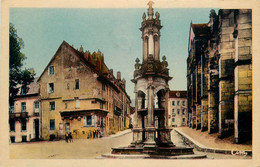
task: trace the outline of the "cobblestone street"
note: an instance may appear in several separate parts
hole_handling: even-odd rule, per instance
[[[29,143],[19,143],[10,145],[10,158],[27,159],[34,159],[38,158],[45,159],[63,159],[61,158],[73,159],[94,158],[104,153],[111,152],[111,147],[120,147],[127,146],[131,143],[132,139],[132,133],[128,133],[121,136],[115,137],[106,137],[98,139],[82,139],[74,140],[73,143],[66,143],[64,140],[60,141],[45,142]]]
[[[128,133],[120,132],[122,134],[120,135],[111,136],[98,139],[93,139],[89,140],[85,139],[78,140],[74,140],[73,143],[67,143],[64,141],[40,142],[34,143],[18,143],[10,145],[10,158],[13,159],[39,159],[37,158],[44,159],[86,159],[90,158],[92,159],[97,157],[102,154],[111,152],[111,147],[122,147],[127,146],[131,143],[132,139],[132,133]],[[200,154],[207,154],[207,159],[248,159],[253,158],[250,156],[229,155],[213,153],[208,153],[200,152],[195,149],[194,148],[194,152]],[[173,143],[177,146],[188,146],[184,142],[182,138],[178,133],[173,130],[172,133],[172,139]],[[124,132],[130,132],[129,131]]]

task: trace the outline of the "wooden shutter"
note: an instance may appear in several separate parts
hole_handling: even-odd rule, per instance
[[[86,116],[83,116],[83,126],[86,126],[87,125],[87,121]]]
[[[92,126],[95,126],[95,119],[96,121],[95,117],[97,116],[93,115],[92,115],[91,119],[92,117]]]

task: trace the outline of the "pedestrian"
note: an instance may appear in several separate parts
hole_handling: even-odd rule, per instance
[[[93,140],[95,137],[96,131],[94,129],[93,132]]]
[[[97,131],[97,135],[96,135],[98,139],[100,136],[100,129],[98,127]]]
[[[72,142],[73,142],[72,135],[70,131],[69,136],[69,141]]]
[[[67,133],[66,131],[65,136],[66,141],[68,144],[69,136],[68,131]]]

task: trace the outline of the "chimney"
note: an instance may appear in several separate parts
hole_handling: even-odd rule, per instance
[[[121,72],[119,70],[117,73],[117,79],[120,80],[121,80]]]
[[[126,82],[126,81],[123,77],[122,82],[122,86],[125,90]]]
[[[83,49],[82,44],[79,51],[83,53],[84,52]]]
[[[113,69],[111,69],[109,70],[112,76],[113,76]]]

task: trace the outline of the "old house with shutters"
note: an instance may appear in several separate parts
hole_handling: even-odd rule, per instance
[[[252,135],[252,10],[248,9],[222,9],[216,14],[215,10],[211,10],[209,23],[201,24],[195,24],[191,23],[190,29],[189,50],[188,48],[189,55],[187,59],[187,79],[188,101],[188,111],[191,115],[190,119],[189,126],[197,129],[206,130],[210,133],[218,132],[220,138],[234,135],[234,142],[239,143],[251,139]]]
[[[103,54],[100,51],[91,53],[88,51],[83,51],[82,47],[78,50],[69,45],[67,42],[63,41],[57,51],[48,64],[38,80],[40,87],[40,96],[42,111],[42,136],[44,140],[53,140],[59,138],[63,138],[66,132],[71,132],[74,139],[75,138],[92,138],[105,136],[128,128],[130,123],[130,99],[125,90],[126,81],[121,78],[121,73],[117,71],[117,76],[115,77],[111,68],[110,71],[104,62]]]
[[[40,117],[41,111],[40,113],[39,92],[39,86],[37,82],[38,78],[34,78],[36,79],[29,85],[25,87],[19,86],[20,88],[18,93],[14,99],[14,103],[10,106],[9,113],[9,121],[10,129],[9,127],[10,133],[10,142],[12,143],[19,142],[23,142],[39,140],[41,137],[41,130],[40,132],[41,124]]]

